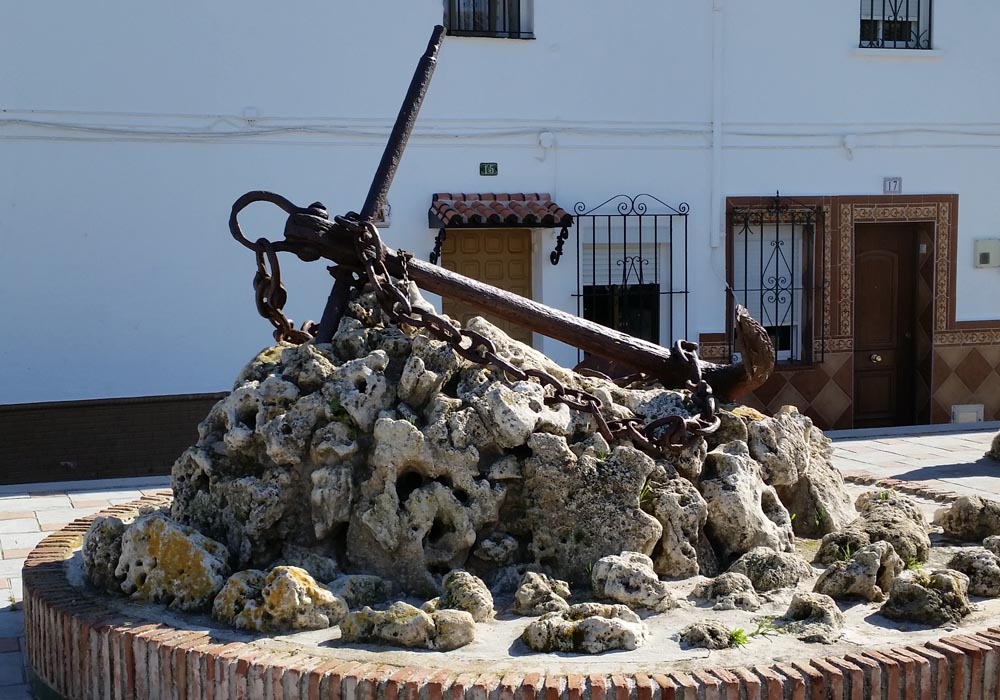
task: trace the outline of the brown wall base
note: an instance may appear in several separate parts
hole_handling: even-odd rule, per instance
[[[168,474],[175,459],[196,440],[198,424],[223,394],[200,394],[32,404],[0,405],[0,484],[161,475]]]

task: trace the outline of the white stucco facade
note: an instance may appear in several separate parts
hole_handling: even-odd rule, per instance
[[[414,66],[443,10],[441,0],[375,0],[363,3],[191,2],[153,5],[103,0],[89,3],[7,3],[0,11],[0,365],[0,404],[219,391],[225,389],[244,361],[270,341],[269,325],[256,315],[252,296],[253,256],[230,239],[226,226],[230,204],[248,189],[271,189],[302,205],[320,199],[333,214],[359,208]],[[783,194],[795,196],[881,195],[883,176],[902,177],[903,193],[959,195],[955,317],[961,321],[1000,319],[1000,270],[973,268],[973,241],[1000,237],[1000,44],[1000,3],[939,1],[933,5],[933,51],[859,49],[856,2],[631,0],[620,4],[535,0],[533,40],[450,37],[389,198],[393,214],[383,240],[426,259],[437,231],[428,227],[427,210],[434,192],[548,192],[567,210],[579,201],[594,205],[615,194],[649,192],[672,204],[689,203],[690,336],[724,331],[725,264],[723,214],[726,197]],[[571,239],[559,267],[548,263],[554,231],[537,230],[534,262],[536,299],[575,313],[576,243]],[[283,270],[290,297],[286,310],[296,323],[320,316],[330,284],[323,266],[287,258]],[[263,207],[247,213],[254,234],[280,238],[283,218]],[[576,362],[575,350],[539,337],[535,343],[561,362]],[[479,162],[498,162],[498,177],[480,177]]]

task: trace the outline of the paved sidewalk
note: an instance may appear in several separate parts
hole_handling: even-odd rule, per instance
[[[906,481],[923,481],[939,490],[990,498],[1000,498],[1000,462],[984,456],[994,437],[1000,430],[1000,422],[978,423],[975,429],[965,426],[944,425],[938,426],[917,426],[885,430],[830,431],[826,433],[835,443],[834,464],[845,473],[864,471],[881,478],[893,478]]]
[[[169,487],[168,477],[48,483],[0,486],[0,699],[17,700],[31,697],[26,683],[23,630],[21,570],[27,553],[48,534],[79,518]],[[1000,427],[999,423],[979,424],[974,428],[950,426],[919,426],[915,428],[880,431],[835,431],[826,433],[835,441],[834,464],[846,473],[864,471],[879,477],[928,482],[940,489],[989,497],[1000,497],[1000,462],[982,457]]]
[[[142,478],[10,485],[0,485],[0,699],[5,700],[20,700],[32,697],[29,692],[25,670],[23,619],[20,604],[23,595],[21,572],[25,558],[34,546],[48,535],[78,518],[93,514],[110,506],[135,500],[142,496],[169,488],[169,477]]]

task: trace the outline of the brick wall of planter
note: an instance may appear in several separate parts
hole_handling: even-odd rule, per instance
[[[185,629],[129,617],[110,608],[101,593],[72,587],[67,580],[63,563],[79,545],[94,516],[76,521],[43,541],[29,556],[24,567],[25,628],[28,657],[38,697],[78,700],[231,700],[637,700],[955,700],[996,698],[1000,689],[1000,627],[945,637],[924,644],[860,650],[846,655],[740,668],[710,668],[683,673],[667,667],[645,673],[577,674],[467,673],[447,668],[405,666],[337,659],[335,650],[293,646],[269,640],[263,643],[225,642],[203,629]],[[917,482],[880,481],[864,475],[852,475],[851,480],[894,488],[940,501],[953,500],[954,494],[934,491]],[[171,498],[167,493],[103,511],[121,516],[133,513],[141,503],[166,504]]]

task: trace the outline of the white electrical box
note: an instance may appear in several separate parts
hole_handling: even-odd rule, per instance
[[[969,404],[967,405],[952,405],[951,410],[951,423],[969,423],[982,422],[984,418],[984,404]]]
[[[1000,239],[980,239],[974,241],[974,266],[977,268],[995,268],[1000,267]]]

